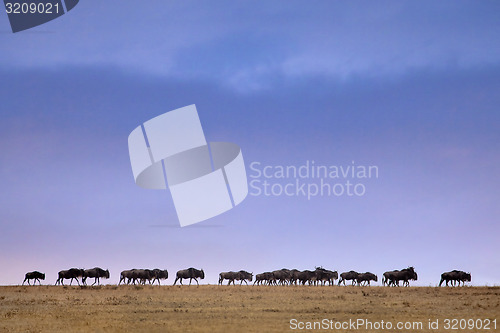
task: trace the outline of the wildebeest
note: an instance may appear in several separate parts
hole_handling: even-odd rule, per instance
[[[316,276],[315,272],[307,270],[305,270],[298,273],[298,281],[304,286],[307,281],[309,284],[310,285],[316,281]]]
[[[270,285],[274,279],[274,276],[272,272],[266,272],[258,274],[255,276],[255,280],[254,285],[256,284],[258,285],[265,284]]]
[[[182,279],[190,279],[190,286],[193,278],[197,283],[198,286],[199,284],[197,278],[204,279],[205,275],[203,269],[199,270],[191,267],[187,269],[178,271],[176,275],[176,280],[175,278],[174,284],[174,286],[179,279],[182,286]]]
[[[234,280],[236,280],[239,275],[239,272],[230,271],[228,272],[221,272],[219,275],[219,277],[218,284],[221,285],[224,279],[228,280],[228,284],[229,286],[232,282],[234,286]]]
[[[272,283],[284,285],[288,283],[289,280],[290,282],[291,272],[291,271],[285,268],[284,268],[280,270],[276,270],[272,272],[274,278]]]
[[[356,276],[356,281],[358,285],[364,285],[361,283],[366,282],[367,282],[367,285],[370,286],[370,282],[371,280],[376,281],[378,281],[378,277],[374,274],[370,272],[366,272],[364,273],[359,273],[357,277]]]
[[[451,280],[452,286],[455,286],[455,282],[458,282],[458,286],[460,286],[460,282],[462,282],[464,286],[465,285],[465,281],[470,282],[471,280],[471,274],[466,272],[457,270],[452,271],[441,274],[441,279],[439,285],[440,287],[445,280],[446,282],[446,286],[448,286],[448,284]]]
[[[40,280],[45,280],[45,274],[37,271],[32,271],[34,272],[29,272],[25,274],[25,278],[22,284],[23,286],[26,281],[28,282],[28,285],[30,285],[29,279],[34,279],[34,286],[36,283],[37,280],[41,286],[41,284]]]
[[[70,268],[72,269],[60,271],[58,274],[58,280],[57,278],[55,285],[60,284],[64,285],[63,280],[66,279],[71,279],[70,282],[70,286],[72,282],[75,278],[79,286],[80,284],[78,278],[78,277],[82,277],[83,279],[84,274],[84,270],[82,269],[74,268]]]
[[[119,285],[123,282],[128,284],[133,280],[134,270],[134,269],[130,270],[125,270],[120,273],[120,278],[119,282],[118,286]],[[127,279],[127,281],[124,280]]]
[[[339,285],[343,282],[345,286],[345,281],[348,280],[352,280],[352,285],[354,285],[359,274],[358,272],[352,270],[348,272],[344,272],[340,274],[340,278],[338,284]]]
[[[248,284],[247,280],[251,282],[253,278],[253,273],[248,272],[243,270],[240,270],[236,279],[236,280],[240,280],[240,286],[244,281],[248,286]],[[233,283],[234,285],[234,282]]]
[[[159,286],[160,284],[160,279],[165,279],[165,281],[168,277],[168,272],[167,270],[153,269],[152,272],[153,272],[153,276],[152,285],[157,279]]]
[[[403,285],[405,286],[409,286],[409,280],[417,280],[417,274],[412,266],[404,269],[403,268],[400,272],[399,270],[384,272],[382,282],[384,286],[387,283],[388,286],[399,286],[399,281],[403,280]]]
[[[317,282],[321,282],[321,285],[325,285],[326,281],[330,285],[334,285],[334,280],[338,279],[338,272],[336,271],[332,271],[325,269],[322,267],[316,267],[315,271],[314,272],[316,276],[316,280]]]
[[[245,280],[252,281],[253,277],[253,273],[250,273],[243,270],[241,270],[237,272],[232,271],[226,272],[222,272],[219,274],[219,278],[218,285],[222,284],[223,280],[228,280],[228,284],[229,286],[232,282],[234,286],[235,284],[234,280],[236,280],[240,281],[240,285],[244,282],[248,285],[247,281]]]
[[[121,271],[119,285],[123,282],[129,284],[130,284],[131,281],[135,286],[136,282],[137,282],[141,284],[145,284],[146,281],[149,281],[151,284],[151,280],[156,276],[154,276],[154,272],[153,270],[145,269],[133,269],[129,270]],[[127,279],[127,281],[124,280]]]
[[[110,275],[108,270],[104,270],[98,267],[94,267],[96,268],[84,270],[84,273],[82,279],[82,284],[86,286],[86,280],[88,277],[93,278],[95,279],[93,285],[92,283],[92,287],[97,281],[98,285],[100,282],[100,278],[104,278],[109,279]]]
[[[292,269],[291,271],[290,269],[290,284],[293,285],[297,285],[297,282],[300,271],[296,269]]]

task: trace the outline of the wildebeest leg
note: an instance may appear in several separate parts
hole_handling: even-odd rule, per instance
[[[22,284],[23,286],[24,284],[25,283],[27,279],[25,278]],[[29,279],[28,282],[29,284]]]
[[[194,279],[197,283],[198,287],[199,285],[199,284],[196,277],[195,279],[194,277]],[[234,285],[234,282],[233,283]]]

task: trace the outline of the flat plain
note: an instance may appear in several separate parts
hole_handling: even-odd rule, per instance
[[[198,286],[117,286],[110,285],[91,287],[64,286],[4,286],[0,287],[0,332],[254,332],[278,332],[311,331],[299,327],[307,328],[315,322],[328,323],[321,331],[344,332],[451,332],[455,331],[482,332],[500,332],[500,287],[408,287],[298,286],[227,286],[202,285]],[[444,330],[445,319],[465,319],[486,320],[491,320],[490,329]],[[360,320],[371,322],[373,326],[349,327],[339,324]],[[439,323],[437,330],[428,328],[429,320]],[[401,329],[394,327],[398,322],[414,326]],[[383,320],[386,325],[384,329],[375,329]],[[391,330],[387,328],[388,322],[393,326]],[[496,330],[492,324],[496,318]],[[422,322],[422,328],[414,323]]]

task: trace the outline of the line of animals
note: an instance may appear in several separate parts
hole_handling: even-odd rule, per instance
[[[337,271],[331,271],[317,266],[314,271],[304,270],[304,271],[284,269],[256,274],[254,285],[310,285],[333,285],[338,278],[338,285],[345,284],[350,280],[352,285],[370,285],[370,281],[378,281],[378,276],[370,272],[360,273],[351,270],[340,274],[340,279]],[[127,284],[153,284],[157,281],[160,286],[160,280],[168,279],[168,271],[159,269],[132,269],[121,271],[119,285],[122,283]],[[55,285],[64,285],[64,279],[70,279],[70,286],[75,279],[80,286],[79,277],[83,285],[87,285],[87,278],[94,278],[92,285],[100,284],[100,278],[110,278],[109,271],[97,267],[90,269],[73,268],[59,272]],[[399,282],[403,280],[403,286],[409,286],[409,281],[416,281],[418,277],[413,267],[409,267],[401,270],[388,271],[383,274],[382,284],[389,286],[399,286]],[[240,281],[240,285],[244,282],[248,285],[253,279],[253,273],[242,270],[237,272],[223,272],[219,274],[218,284],[222,286],[223,280],[228,280],[228,285],[235,284],[235,281]],[[458,270],[442,273],[439,287],[445,282],[447,287],[451,281],[452,286],[459,285],[471,281],[471,274]],[[199,270],[191,267],[177,272],[174,286],[178,280],[182,286],[182,279],[190,279],[189,285],[194,279],[199,286],[198,278],[205,279],[204,269]],[[22,286],[27,282],[29,286],[31,279],[35,285],[37,281],[41,284],[41,280],[45,280],[45,274],[37,271],[26,273]]]

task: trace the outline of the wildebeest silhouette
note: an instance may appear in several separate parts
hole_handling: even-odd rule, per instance
[[[457,270],[455,270],[441,274],[441,279],[439,285],[440,287],[445,280],[448,287],[448,283],[451,281],[452,286],[455,286],[455,282],[458,282],[458,286],[460,286],[461,281],[465,286],[465,282],[470,282],[471,280],[471,274],[463,271]]]
[[[321,283],[321,285],[325,285],[328,282],[329,285],[334,285],[334,280],[338,279],[338,272],[336,271],[332,271],[325,269],[322,267],[316,267],[316,268],[314,272],[316,276],[316,281],[318,284]]]
[[[255,279],[254,286],[255,284],[259,285],[263,285],[262,284],[266,285],[270,285],[272,280],[274,280],[274,276],[272,272],[263,272],[265,273],[256,274]]]
[[[363,282],[366,282],[368,286],[370,286],[370,282],[371,280],[376,281],[378,281],[378,277],[374,274],[370,272],[364,272],[366,273],[361,273],[356,277],[356,281],[358,285],[359,286],[363,285]]]
[[[86,279],[90,277],[95,279],[93,284],[91,285],[95,285],[95,283],[100,283],[100,278],[104,278],[109,279],[110,275],[108,270],[104,270],[98,267],[95,267],[95,268],[84,270],[84,273],[82,279],[82,284],[86,286]]]
[[[240,284],[241,286],[244,281],[248,286],[248,284],[247,280],[251,282],[253,278],[253,273],[248,272],[243,270],[241,270],[237,273],[239,273],[236,279],[240,281]],[[234,282],[233,283],[234,285]]]
[[[339,278],[338,284],[339,286],[342,282],[343,283],[345,287],[345,281],[347,280],[351,280],[353,286],[356,282],[356,280],[359,274],[358,272],[352,270],[350,271],[341,273],[340,276],[340,280]]]
[[[152,270],[153,274],[153,276],[152,285],[157,280],[159,285],[160,285],[160,281],[161,279],[165,279],[165,281],[168,277],[168,271],[166,270],[154,269]]]
[[[78,277],[82,277],[83,279],[84,274],[84,270],[82,269],[74,268],[70,268],[72,269],[60,271],[58,274],[58,278],[56,281],[55,285],[59,284],[64,285],[63,280],[66,279],[71,279],[70,282],[70,286],[72,282],[75,278],[79,286],[80,284],[78,278]]]
[[[383,274],[383,277],[382,282],[384,286],[387,283],[388,286],[399,286],[399,281],[403,280],[403,285],[405,286],[409,286],[409,280],[417,280],[418,277],[416,271],[415,273],[414,267],[409,267],[398,271],[400,270],[388,271]]]
[[[131,281],[135,286],[136,282],[137,282],[141,284],[145,284],[146,281],[150,281],[148,282],[151,283],[151,280],[155,277],[154,274],[153,270],[145,269],[133,269],[129,270],[121,271],[119,285],[123,282],[129,284],[130,284]],[[124,280],[127,279],[127,281]]]
[[[174,286],[179,279],[182,286],[182,279],[190,279],[190,286],[193,278],[197,283],[199,285],[197,278],[204,279],[205,275],[203,269],[199,270],[191,267],[187,269],[178,271],[176,275],[176,280],[175,278],[174,284]]]
[[[32,271],[34,272],[29,272],[25,274],[25,278],[22,284],[23,286],[26,281],[28,282],[28,285],[30,285],[29,279],[34,279],[34,286],[36,283],[37,280],[41,286],[41,284],[40,280],[45,280],[45,274],[38,271]]]
[[[223,281],[227,279],[228,280],[228,284],[229,286],[232,282],[234,286],[234,280],[239,276],[239,272],[230,271],[228,272],[222,272],[219,274],[219,278],[218,283],[220,286],[223,282]]]
[[[226,272],[222,272],[219,274],[219,278],[218,285],[222,284],[223,280],[227,279],[228,280],[228,284],[229,286],[232,282],[234,286],[235,284],[234,280],[236,280],[240,281],[240,285],[244,282],[248,285],[247,281],[245,280],[252,281],[253,277],[253,274],[243,270],[241,270],[237,272],[232,271]]]

